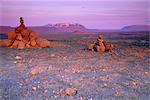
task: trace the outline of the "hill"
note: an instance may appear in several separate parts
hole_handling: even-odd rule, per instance
[[[135,31],[133,32],[146,31],[150,31],[150,26],[148,25],[133,25],[129,26],[126,26],[121,29],[121,31],[128,31],[126,32],[130,31],[129,32]]]

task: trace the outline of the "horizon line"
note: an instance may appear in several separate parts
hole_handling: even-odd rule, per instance
[[[119,30],[125,27],[130,26],[149,26],[150,28],[150,25],[148,24],[135,24],[125,25],[120,28],[95,28],[85,27],[85,25],[77,23],[68,23],[71,24],[78,24],[83,26],[87,29],[91,29],[104,30]],[[49,25],[47,24],[43,25],[24,25],[27,27],[44,27],[45,25]],[[0,25],[1,26],[8,27],[12,27],[13,28],[19,26],[17,25],[18,26],[5,25]],[[58,24],[60,23],[54,23],[56,24],[51,24],[53,25]]]

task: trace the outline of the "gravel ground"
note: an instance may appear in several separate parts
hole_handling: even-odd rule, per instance
[[[0,100],[150,100],[150,76],[149,59],[150,61],[149,48],[143,45],[138,46],[134,42],[130,43],[122,40],[123,41],[111,42],[116,46],[112,52],[100,53],[90,51],[86,50],[86,46],[83,40],[73,40],[71,41],[62,41],[66,46],[59,47],[55,47],[39,49],[31,49],[21,50],[11,49],[0,47],[0,94]],[[77,90],[75,94],[67,95],[64,90],[70,88]]]

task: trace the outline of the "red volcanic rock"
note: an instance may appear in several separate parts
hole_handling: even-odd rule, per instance
[[[100,44],[95,47],[95,48],[97,52],[104,52],[105,51],[105,47],[103,43],[98,43]]]
[[[66,95],[75,95],[77,92],[78,91],[74,88],[66,88],[64,91]]]
[[[29,36],[30,40],[36,40],[38,37],[37,33],[35,32],[31,32]]]
[[[38,46],[41,47],[49,47],[50,46],[50,42],[47,40],[46,39],[38,38],[36,41]]]
[[[94,44],[90,43],[88,45],[88,49],[91,50],[93,50]]]
[[[88,48],[89,50],[93,50],[99,52],[103,52],[112,50],[113,46],[113,45],[108,42],[104,41],[103,38],[102,34],[101,33],[98,37],[97,42],[94,44],[90,43],[88,44]]]
[[[37,46],[36,45],[36,40],[31,40],[29,45],[33,47]]]
[[[113,45],[108,42],[104,41],[105,50],[108,51],[112,50],[113,46]]]
[[[16,36],[15,40],[17,40],[22,41],[23,39],[21,34],[16,34]]]
[[[8,32],[8,39],[10,40],[14,40],[16,36],[16,33],[14,32]]]
[[[0,46],[8,47],[11,43],[11,40],[5,39],[7,40],[0,40]]]
[[[22,96],[24,96],[25,97],[29,95],[28,91],[23,91],[22,93],[21,91]]]
[[[8,35],[8,40],[1,40],[0,42],[0,46],[5,46],[11,48],[23,49],[30,48],[41,48],[48,47],[50,46],[50,42],[48,40],[44,39],[38,37],[38,33],[35,32],[26,28],[24,24],[23,18],[21,16],[20,20],[20,24],[17,28],[16,27],[14,32],[9,32]]]
[[[33,76],[37,75],[38,73],[38,71],[34,69],[32,71],[31,69],[30,75]]]
[[[17,40],[11,41],[11,44],[8,46],[11,48],[17,48],[18,46],[19,41]]]
[[[27,29],[25,29],[21,31],[22,38],[26,41],[29,41],[29,36],[31,31]]]
[[[18,47],[16,48],[21,49],[25,49],[25,43],[23,41],[19,41],[18,43]]]

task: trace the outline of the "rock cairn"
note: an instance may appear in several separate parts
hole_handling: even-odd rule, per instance
[[[88,45],[88,49],[94,51],[99,52],[103,52],[112,50],[113,46],[113,45],[108,42],[104,41],[103,36],[102,34],[99,34],[97,41],[98,42],[91,44],[93,43],[89,43]]]
[[[22,17],[20,17],[20,25],[14,29],[16,30],[12,32],[9,32],[8,35],[8,39],[4,40],[1,40],[0,42],[0,46],[5,46],[11,48],[23,49],[30,48],[41,48],[48,47],[50,46],[50,42],[48,40],[41,38],[38,37],[38,33],[35,32],[29,29],[24,25],[24,21]]]

